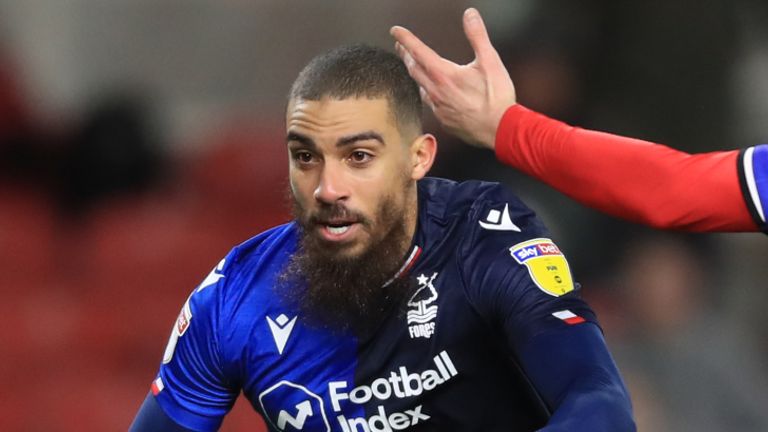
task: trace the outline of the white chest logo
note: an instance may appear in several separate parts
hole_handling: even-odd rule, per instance
[[[274,320],[267,316],[266,318],[279,354],[282,354],[284,348],[295,324],[297,317],[290,319],[284,314],[281,314]]]
[[[317,431],[330,432],[331,428],[325,413],[323,399],[304,386],[283,380],[264,391],[259,395],[259,402],[262,408],[265,420],[274,427],[269,430],[288,431],[300,431],[305,429]]]
[[[436,271],[429,278],[423,274],[418,276],[417,280],[420,288],[415,292],[408,302],[407,321],[409,325],[409,334],[412,339],[420,337],[426,338],[430,338],[434,332],[435,328],[434,320],[437,314],[438,306],[434,302],[438,299],[438,294],[433,283],[438,274]]]

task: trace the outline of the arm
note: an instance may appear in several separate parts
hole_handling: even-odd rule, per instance
[[[194,290],[184,305],[173,327],[158,374],[152,384],[150,393],[141,407],[131,428],[131,432],[148,432],[164,430],[179,431],[193,430],[198,431],[217,430],[227,412],[231,409],[239,390],[232,382],[231,375],[225,371],[221,354],[219,318],[219,305],[222,288],[228,278],[223,274],[225,261],[223,259],[200,286]]]
[[[479,226],[474,228],[461,250],[468,299],[491,329],[502,329],[500,343],[527,383],[526,389],[530,390],[546,409],[548,420],[543,431],[635,431],[629,395],[607,348],[594,313],[579,295],[580,286],[574,282],[567,259],[552,240],[542,222],[510,193],[498,187],[480,196],[470,219],[482,219],[492,208],[509,208],[509,217],[519,230],[501,231],[488,231]]]
[[[183,427],[174,422],[163,410],[159,405],[152,394],[150,392],[145,399],[128,432],[191,432],[192,430]]]
[[[660,228],[696,231],[756,231],[758,227],[749,211],[740,186],[737,161],[738,151],[720,152],[692,155],[661,145],[634,139],[572,127],[529,110],[519,105],[509,108],[503,117],[496,136],[496,154],[501,161],[541,180],[579,202],[616,217]]]
[[[420,85],[423,99],[446,129],[471,144],[495,150],[501,161],[541,180],[576,200],[611,215],[659,228],[698,231],[747,231],[766,230],[765,215],[768,204],[768,151],[752,151],[755,159],[742,163],[736,151],[691,155],[657,144],[571,127],[537,114],[517,105],[513,83],[491,43],[479,13],[469,8],[464,15],[464,30],[477,57],[468,65],[459,65],[442,58],[409,31],[401,27],[393,27],[391,33],[397,41],[396,48],[412,76]]]
[[[498,281],[496,298],[503,299],[490,308],[492,315],[502,322],[511,355],[550,414],[546,426],[540,430],[549,432],[570,431],[610,432],[635,431],[629,394],[607,347],[595,315],[580,297],[578,285],[573,282],[565,257],[559,251],[543,257],[522,252],[540,245],[551,251],[558,248],[550,241],[533,240],[521,243],[511,248],[513,256],[521,256],[522,265],[493,265],[487,281]],[[547,280],[557,274],[563,281],[562,286],[547,284]]]
[[[602,334],[597,326],[591,323],[584,323],[572,326],[563,323],[563,328],[537,335],[520,347],[518,361],[533,385],[552,414],[542,432],[571,431],[611,432],[635,430],[629,396],[616,367],[606,347]]]

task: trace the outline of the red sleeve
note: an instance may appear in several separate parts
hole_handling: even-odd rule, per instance
[[[518,104],[509,108],[503,117],[496,135],[496,153],[499,160],[546,183],[579,202],[613,216],[658,228],[694,231],[758,231],[758,227],[748,210],[739,181],[737,163],[738,151],[717,152],[692,155],[659,144],[573,127],[532,111]]]

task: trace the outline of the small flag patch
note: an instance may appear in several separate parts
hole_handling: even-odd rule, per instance
[[[552,315],[570,325],[573,325],[583,323],[586,321],[583,317],[578,316],[569,310],[563,310],[553,313]]]
[[[153,395],[156,396],[164,389],[164,385],[161,377],[158,377],[157,379],[152,382],[151,389]]]

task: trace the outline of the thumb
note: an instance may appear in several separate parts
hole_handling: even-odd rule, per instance
[[[463,28],[466,36],[474,52],[475,56],[480,62],[495,57],[496,53],[491,43],[483,20],[479,12],[474,8],[469,8],[464,12],[463,19]]]

